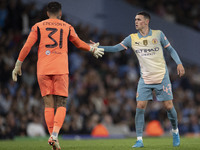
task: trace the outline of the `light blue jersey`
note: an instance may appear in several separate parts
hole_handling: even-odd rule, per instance
[[[152,99],[152,92],[153,88],[156,91],[157,99],[162,101],[163,100],[168,100],[173,99],[173,96],[171,90],[171,84],[169,79],[169,75],[167,69],[166,63],[164,58],[163,51],[166,49],[177,64],[182,64],[180,60],[178,55],[174,49],[170,44],[163,32],[159,30],[151,30],[150,28],[148,35],[144,36],[142,36],[139,32],[137,33],[132,34],[125,38],[121,43],[114,46],[101,46],[99,47],[104,48],[105,52],[115,52],[130,48],[134,51],[139,61],[140,67],[141,73],[140,71],[141,77],[138,85],[137,96],[137,100],[148,100]]]

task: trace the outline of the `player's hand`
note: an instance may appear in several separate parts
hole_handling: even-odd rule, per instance
[[[91,49],[90,50],[93,54],[94,57],[98,59],[98,57],[102,57],[104,54],[104,49],[102,48],[98,48],[99,44],[99,42],[97,43],[94,42],[90,40],[90,42],[93,44],[90,44]]]
[[[22,62],[18,60],[17,61],[15,65],[15,67],[12,72],[12,77],[13,81],[15,81],[16,83],[17,79],[17,75],[21,76],[22,74],[21,68]]]
[[[90,41],[90,46],[97,47],[98,47],[100,43],[98,42],[96,43],[91,40]]]
[[[104,54],[104,49],[103,48],[99,48],[91,46],[90,51],[91,52],[92,52],[94,57],[98,59],[98,58],[103,56]]]
[[[180,76],[178,77],[182,77],[185,73],[185,70],[182,64],[178,64],[177,67],[177,74]]]

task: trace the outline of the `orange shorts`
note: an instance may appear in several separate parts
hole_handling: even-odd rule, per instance
[[[68,97],[68,93],[69,81],[68,74],[64,74],[60,75],[37,75],[39,85],[42,97],[48,95],[56,95]]]

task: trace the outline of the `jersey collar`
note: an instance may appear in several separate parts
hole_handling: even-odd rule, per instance
[[[152,30],[150,29],[148,34],[146,36],[142,36],[139,31],[138,34],[139,39],[140,38],[145,37],[143,38],[150,36],[152,36]]]

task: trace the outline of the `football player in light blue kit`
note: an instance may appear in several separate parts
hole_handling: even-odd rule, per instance
[[[121,43],[114,46],[99,46],[100,48],[104,48],[104,52],[117,52],[128,48],[132,48],[136,55],[139,61],[140,67],[141,76],[138,83],[136,101],[137,99],[137,105],[135,119],[135,123],[137,138],[136,144],[132,146],[133,148],[142,147],[144,146],[142,137],[143,133],[144,124],[145,124],[144,118],[144,114],[146,106],[147,106],[148,100],[152,100],[152,91],[154,90],[156,94],[157,100],[162,102],[167,111],[167,115],[170,121],[172,126],[173,142],[173,146],[180,146],[180,138],[179,134],[178,127],[177,113],[173,105],[172,99],[173,99],[171,84],[169,77],[169,75],[163,53],[164,50],[167,50],[177,65],[177,73],[180,77],[184,75],[185,71],[181,61],[180,60],[178,55],[175,50],[170,44],[163,32],[159,30],[153,30],[149,28],[150,16],[147,12],[139,12],[135,18],[135,26],[138,31],[137,33],[131,34],[122,41]],[[99,45],[96,43],[97,47]]]

